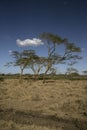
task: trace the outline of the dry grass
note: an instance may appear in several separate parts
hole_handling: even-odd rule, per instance
[[[44,115],[54,115],[57,117],[62,117],[67,119],[69,118],[73,118],[77,119],[86,120],[87,122],[87,81],[79,80],[80,81],[59,80],[52,83],[46,83],[44,84],[40,81],[33,82],[31,83],[27,81],[23,81],[21,84],[18,80],[15,79],[13,80],[8,79],[10,80],[5,80],[4,82],[0,83],[0,92],[1,90],[0,99],[0,107],[3,109],[9,109],[11,108],[16,110],[27,111],[31,111],[29,110],[40,112]],[[32,128],[27,128],[28,126],[25,128],[21,128],[21,130],[33,130],[33,126],[37,130],[37,129],[34,125],[30,127]],[[38,127],[38,130],[49,130],[49,128],[44,128]],[[60,128],[58,129],[60,130]],[[6,130],[8,130],[7,128]]]
[[[54,128],[51,128],[53,129],[43,126],[29,125],[23,125],[17,124],[12,121],[6,121],[2,120],[1,122],[0,120],[0,130],[63,130],[59,127],[58,129]]]

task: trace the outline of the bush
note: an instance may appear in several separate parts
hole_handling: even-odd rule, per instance
[[[3,82],[4,80],[4,78],[2,77],[0,77],[0,81]]]

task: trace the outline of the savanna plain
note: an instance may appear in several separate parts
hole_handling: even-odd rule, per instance
[[[50,81],[43,84],[41,80],[35,81],[31,81],[25,80],[19,81],[19,79],[4,79],[4,81],[0,81],[0,130],[87,130],[87,80],[60,80]]]

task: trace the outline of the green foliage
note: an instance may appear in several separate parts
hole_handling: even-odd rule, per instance
[[[41,34],[40,37],[41,38],[53,43],[60,44],[66,41],[64,40],[66,39],[62,39],[60,36],[52,34],[53,33],[47,33],[45,32]]]
[[[75,52],[81,52],[81,48],[76,46],[74,43],[66,43],[66,48],[68,51]]]

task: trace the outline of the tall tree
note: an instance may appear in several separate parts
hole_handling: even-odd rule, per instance
[[[40,39],[41,37],[44,41],[45,44],[46,42],[47,50],[48,50],[47,63],[45,74],[47,74],[47,73],[52,66],[56,60],[55,58],[57,58],[55,52],[57,44],[58,45],[62,44],[63,43],[63,39],[59,36],[49,33],[44,33],[40,35]]]
[[[81,52],[81,51],[80,47],[77,47],[74,43],[70,43],[66,38],[61,38],[60,36],[49,33],[44,33],[40,35],[40,38],[42,38],[44,42],[45,43],[46,43],[47,48],[48,52],[47,61],[45,72],[44,74],[46,75],[51,68],[53,68],[53,65],[61,63],[65,63],[67,61],[68,63],[71,59],[73,62],[79,59],[81,59],[81,57],[76,53],[80,52]],[[62,54],[59,54],[57,47],[59,46],[60,47],[62,45],[64,49],[62,50],[61,51]]]

